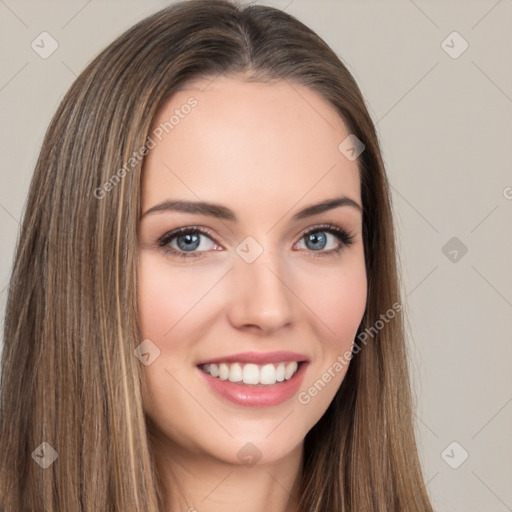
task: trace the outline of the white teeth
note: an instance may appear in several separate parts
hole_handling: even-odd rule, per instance
[[[254,385],[259,383],[259,369],[257,365],[253,364],[245,364],[243,368],[243,382],[246,384],[254,384]]]
[[[232,382],[237,382],[242,381],[243,376],[242,369],[241,365],[238,363],[233,363],[235,364],[227,365],[229,370],[229,380]]]
[[[298,366],[298,363],[294,361],[287,364],[285,371],[285,378],[286,380],[290,379],[297,370]]]
[[[228,365],[223,363],[222,362],[219,366],[219,378],[222,380],[227,380],[229,376],[230,371]]]
[[[259,380],[261,384],[267,384],[265,385],[273,384],[277,381],[276,376],[277,371],[273,364],[268,364],[263,366],[259,372]]]
[[[276,380],[277,382],[281,382],[284,381],[285,373],[285,366],[284,364],[280,364],[277,366],[276,375]]]
[[[200,367],[207,373],[222,380],[228,380],[232,382],[242,382],[245,384],[255,385],[259,384],[264,385],[270,385],[290,379],[296,372],[298,368],[298,364],[295,360],[291,362],[284,362],[273,364],[258,365],[250,363],[245,364],[237,363],[204,364]]]

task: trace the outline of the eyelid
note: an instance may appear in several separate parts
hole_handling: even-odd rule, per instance
[[[211,239],[217,247],[222,245],[217,241],[213,231],[205,227],[197,225],[191,225],[185,226],[167,232],[157,240],[157,247],[164,251],[163,252],[185,257],[196,257],[207,251],[188,252],[184,251],[179,251],[173,248],[168,247],[169,242],[177,237],[192,233],[198,233]]]
[[[212,230],[203,226],[195,225],[188,225],[167,232],[157,240],[157,247],[165,252],[185,258],[190,257],[200,257],[204,253],[211,251],[201,251],[193,252],[181,251],[168,247],[169,242],[177,237],[192,233],[196,233],[210,238],[215,245],[223,247],[217,240],[215,235]],[[316,224],[308,228],[300,230],[298,234],[299,238],[294,244],[294,248],[305,236],[315,232],[320,232],[322,231],[330,233],[338,239],[339,244],[338,248],[327,251],[305,251],[315,256],[325,256],[334,255],[339,253],[354,242],[355,234],[339,225],[332,223]]]
[[[338,248],[327,251],[306,251],[314,256],[326,256],[339,254],[346,248],[350,246],[354,243],[356,236],[354,232],[334,223],[324,223],[315,225],[305,230],[300,231],[300,237],[297,243],[298,243],[307,235],[317,232],[326,232],[331,234],[337,238],[339,243]]]

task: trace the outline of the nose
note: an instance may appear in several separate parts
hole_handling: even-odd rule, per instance
[[[231,273],[232,285],[231,301],[228,316],[232,325],[238,329],[249,330],[262,333],[270,333],[290,324],[293,320],[293,301],[294,297],[292,284],[289,275],[281,271],[283,267],[275,254],[264,251],[254,262],[248,263],[241,258],[237,259]]]

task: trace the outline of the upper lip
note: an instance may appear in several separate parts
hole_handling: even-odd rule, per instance
[[[260,364],[283,362],[288,362],[297,361],[295,362],[310,361],[306,355],[289,351],[275,351],[273,352],[245,352],[213,358],[199,362],[198,365],[219,363],[226,362],[235,363],[233,362]]]

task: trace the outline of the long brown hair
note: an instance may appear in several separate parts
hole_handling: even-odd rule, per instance
[[[359,333],[371,333],[371,339],[354,355],[342,385],[326,412],[305,438],[304,468],[300,491],[301,512],[431,512],[415,444],[402,313],[383,323],[380,316],[401,302],[389,188],[375,130],[359,88],[346,67],[321,38],[295,18],[275,8],[253,5],[243,7],[224,0],[194,0],[171,5],[139,22],[115,40],[87,66],[64,97],[47,130],[31,184],[9,288],[5,320],[0,399],[0,511],[88,511],[156,512],[162,510],[162,484],[154,462],[142,401],[143,372],[133,349],[141,342],[137,318],[137,228],[139,219],[141,170],[152,119],[162,105],[175,92],[190,80],[242,73],[250,81],[284,80],[311,88],[332,104],[350,131],[366,145],[359,159],[363,213],[363,230],[369,298]]]

